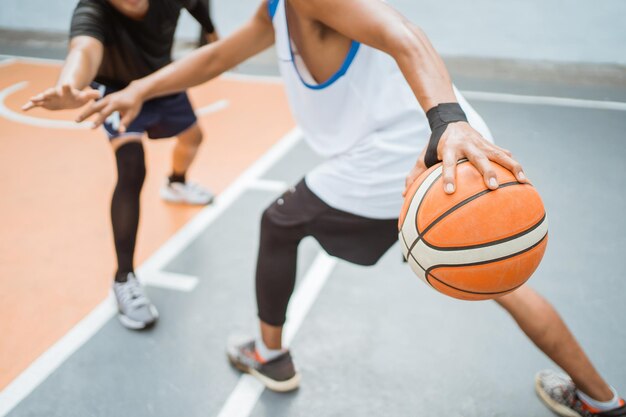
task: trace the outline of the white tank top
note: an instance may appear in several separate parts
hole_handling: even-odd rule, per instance
[[[305,180],[309,188],[321,199],[334,208],[365,217],[383,219],[397,218],[402,204],[402,193],[406,176],[414,165],[421,151],[427,143],[431,132],[425,115],[393,58],[381,51],[354,41],[340,69],[327,81],[317,85],[298,55],[290,38],[285,8],[285,0],[269,0],[269,11],[273,22],[279,66],[292,112],[308,143],[314,151],[328,159],[305,176]],[[490,139],[490,134],[484,122],[457,92],[458,99],[473,127]]]

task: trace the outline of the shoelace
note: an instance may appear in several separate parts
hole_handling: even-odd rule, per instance
[[[143,306],[148,304],[148,301],[143,292],[143,290],[139,283],[136,279],[130,279],[124,284],[119,285],[120,290],[118,294],[121,303],[124,304],[130,303],[135,308]]]

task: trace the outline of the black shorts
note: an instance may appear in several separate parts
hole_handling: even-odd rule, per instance
[[[156,139],[173,137],[178,135],[194,125],[197,121],[194,111],[186,93],[183,92],[146,101],[143,105],[140,113],[130,124],[123,135],[118,132],[119,113],[115,112],[102,124],[110,140],[123,136],[132,135],[143,135],[144,131],[152,139]],[[93,82],[92,88],[100,90],[104,96],[120,90],[118,89]]]
[[[313,236],[328,254],[359,265],[374,265],[398,239],[397,219],[375,219],[364,217],[333,208],[323,201],[309,189],[303,179],[293,188],[287,191],[268,208],[267,213],[276,225],[288,228],[294,227],[303,230],[304,236]]]

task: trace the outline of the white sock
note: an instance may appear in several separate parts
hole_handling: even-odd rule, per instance
[[[261,337],[258,337],[255,342],[255,345],[257,352],[262,359],[266,361],[270,361],[282,354],[285,351],[282,349],[269,349],[264,343]]]
[[[620,407],[620,399],[618,394],[614,388],[610,387],[614,397],[610,401],[602,402],[595,400],[579,390],[577,390],[577,394],[580,399],[588,405],[592,407],[601,411],[608,411]]]

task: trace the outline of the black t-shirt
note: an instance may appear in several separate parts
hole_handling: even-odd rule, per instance
[[[71,24],[70,38],[78,36],[90,36],[102,42],[104,46],[104,56],[95,81],[113,87],[123,87],[132,81],[144,77],[170,63],[174,36],[181,8],[186,8],[208,33],[212,33],[214,29],[210,19],[206,2],[201,0],[149,0],[149,8],[145,16],[140,20],[134,20],[121,13],[106,0],[80,0],[74,11]]]

